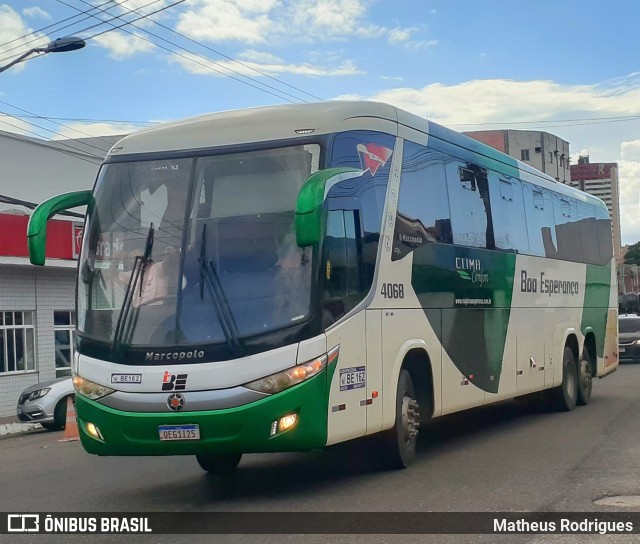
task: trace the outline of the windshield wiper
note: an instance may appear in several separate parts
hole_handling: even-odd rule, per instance
[[[119,345],[123,336],[123,332],[127,324],[131,308],[136,287],[139,282],[140,288],[140,297],[142,294],[144,274],[148,265],[152,262],[151,255],[153,247],[154,237],[154,225],[151,223],[148,231],[143,255],[136,255],[133,267],[127,285],[125,295],[114,333],[112,345],[112,351],[115,351]],[[131,325],[128,330],[131,331],[133,327]]]
[[[200,267],[200,298],[204,299],[204,288],[206,287],[212,301],[217,316],[227,343],[232,350],[239,352],[242,347],[239,340],[239,336],[236,323],[223,289],[216,269],[214,263],[206,258],[206,224],[204,224],[201,239],[200,256],[198,260]]]

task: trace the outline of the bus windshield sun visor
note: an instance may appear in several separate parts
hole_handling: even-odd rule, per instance
[[[200,257],[198,258],[200,271],[200,299],[204,300],[204,290],[206,286],[227,343],[230,349],[238,353],[242,352],[237,326],[232,312],[225,294],[213,261],[207,259],[205,250],[206,246],[206,233],[207,225],[204,223],[201,238]]]
[[[133,300],[137,286],[140,285],[140,296],[142,296],[142,289],[145,271],[148,266],[152,261],[151,256],[154,240],[154,224],[151,222],[147,235],[143,255],[137,255],[126,287],[125,295],[114,333],[112,345],[112,351],[115,352],[120,345],[126,328],[129,322],[129,316]],[[128,327],[131,332],[133,327]]]

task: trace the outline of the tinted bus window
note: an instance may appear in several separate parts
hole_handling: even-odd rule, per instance
[[[552,203],[552,196],[549,191],[536,187],[528,183],[522,183],[524,205],[529,243],[529,254],[552,258],[557,258],[558,255]]]
[[[529,243],[526,224],[522,219],[524,215],[524,204],[521,183],[518,179],[505,179],[490,171],[489,178],[494,235],[496,248],[524,253],[529,253]]]
[[[407,140],[404,144],[399,200],[396,220],[392,260],[398,260],[414,249],[426,243],[452,243],[452,237],[449,204],[443,154]]]
[[[553,205],[557,242],[558,258],[578,262],[584,262],[584,258],[582,237],[582,233],[580,228],[577,201],[572,198],[562,195],[554,195],[553,200]]]
[[[470,163],[466,163],[447,157],[447,162],[445,167],[450,204],[452,215],[451,219],[453,243],[466,246],[485,248],[495,248],[487,173],[486,169]]]

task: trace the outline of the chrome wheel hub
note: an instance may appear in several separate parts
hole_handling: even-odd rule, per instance
[[[402,431],[404,440],[408,442],[412,440],[417,436],[419,427],[419,406],[417,401],[410,397],[404,396],[402,403]]]

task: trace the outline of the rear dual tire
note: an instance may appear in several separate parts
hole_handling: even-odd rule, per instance
[[[579,379],[578,369],[573,351],[567,345],[563,351],[562,368],[562,381],[561,385],[549,391],[549,399],[551,407],[559,411],[570,411],[575,408],[578,401]]]

